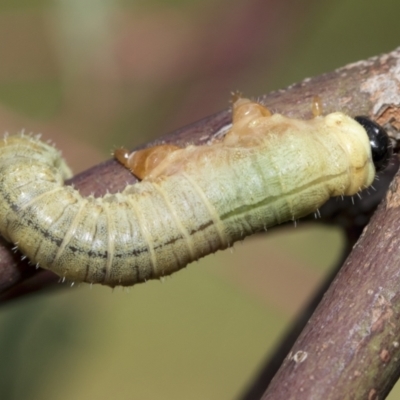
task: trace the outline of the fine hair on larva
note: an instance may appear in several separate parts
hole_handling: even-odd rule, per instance
[[[182,268],[192,261],[229,246],[246,236],[269,227],[313,213],[332,196],[350,196],[371,185],[376,174],[368,136],[362,124],[340,112],[307,120],[292,119],[279,114],[272,114],[266,107],[239,96],[233,104],[232,125],[224,137],[209,145],[180,147],[164,145],[131,153],[119,148],[114,156],[142,180],[126,187],[121,193],[108,194],[100,198],[83,197],[72,187],[63,184],[72,174],[56,148],[34,137],[22,134],[5,137],[0,146],[1,185],[0,190],[0,233],[5,239],[14,244],[30,261],[71,281],[127,286],[168,275]]]

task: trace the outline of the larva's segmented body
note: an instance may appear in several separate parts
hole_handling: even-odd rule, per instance
[[[371,184],[375,175],[368,138],[364,129],[359,123],[339,112],[305,121],[290,119],[278,114],[271,116],[264,107],[245,99],[238,99],[234,106],[232,128],[222,141],[208,146],[189,146],[183,149],[174,148],[143,172],[143,182],[125,188],[123,192],[98,198],[84,198],[74,189],[62,183],[70,173],[56,149],[29,136],[14,136],[6,138],[0,146],[0,232],[9,241],[17,244],[18,248],[33,262],[71,280],[105,284],[110,286],[129,285],[170,274],[194,260],[231,245],[236,241],[254,232],[313,212],[332,196],[352,195]]]

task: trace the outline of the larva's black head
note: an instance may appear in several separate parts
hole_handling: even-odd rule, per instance
[[[392,148],[389,137],[385,129],[378,124],[371,120],[365,116],[358,116],[354,118],[359,124],[361,124],[366,131],[370,141],[372,156],[376,171],[380,171],[384,169],[388,164],[390,158],[392,154]]]

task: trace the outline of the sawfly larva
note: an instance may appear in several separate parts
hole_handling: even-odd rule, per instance
[[[224,138],[210,145],[181,147],[165,145],[139,151],[130,155],[121,148],[115,156],[143,180],[139,183],[127,186],[121,193],[108,194],[101,198],[83,197],[74,188],[64,185],[64,181],[71,173],[56,149],[30,136],[18,135],[5,138],[0,145],[0,233],[34,263],[70,280],[104,284],[109,286],[130,285],[171,274],[194,260],[229,246],[248,235],[286,221],[299,218],[315,211],[332,196],[352,195],[371,184],[375,176],[375,171],[384,165],[390,155],[389,139],[383,129],[365,117],[353,119],[339,112],[305,121],[274,114],[262,105],[240,97],[234,102],[232,126]]]

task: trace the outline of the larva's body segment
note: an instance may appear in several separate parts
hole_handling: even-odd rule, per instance
[[[143,181],[127,188],[121,193],[98,198],[82,198],[74,188],[64,186],[63,182],[69,171],[54,148],[28,136],[8,137],[0,146],[0,232],[8,240],[14,243],[33,262],[71,280],[106,284],[111,286],[129,285],[170,274],[198,258],[226,247],[254,232],[313,212],[332,196],[353,194],[370,185],[375,175],[368,138],[362,126],[343,114],[337,113],[307,121],[293,120],[277,114],[272,116],[264,107],[245,99],[240,99],[234,104],[232,129],[221,142],[208,146],[189,146],[183,149],[170,148],[157,162],[142,170]]]

